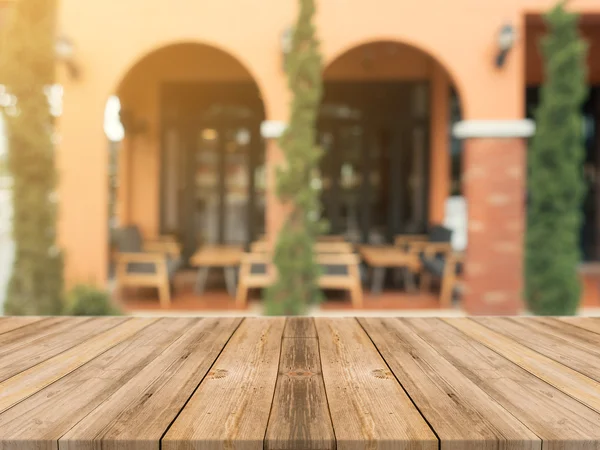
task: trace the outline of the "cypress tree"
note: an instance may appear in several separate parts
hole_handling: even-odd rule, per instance
[[[55,31],[57,0],[19,0],[15,4],[7,34],[11,38],[6,40],[1,71],[3,81],[16,102],[5,110],[9,153],[7,164],[12,180],[13,208],[13,222],[12,233],[16,248],[14,265],[5,302],[5,313],[13,315],[49,315],[60,314],[62,307],[63,281],[63,265],[61,253],[56,244],[57,203],[55,191],[57,184],[54,148],[54,130],[47,90],[54,81],[55,61]]]
[[[539,315],[566,315],[575,313],[579,303],[581,290],[577,267],[580,262],[579,238],[582,221],[582,205],[584,194],[583,168],[584,156],[582,105],[587,95],[585,63],[587,48],[578,31],[578,16],[565,10],[565,2],[561,2],[544,17],[550,33],[541,41],[545,70],[545,79],[541,89],[541,102],[535,114],[537,130],[528,152],[529,162],[528,186],[529,190],[528,223],[526,242],[526,297],[530,311]]]
[[[319,46],[314,27],[315,0],[299,0],[299,13],[293,34],[291,50],[286,59],[286,70],[292,97],[291,114],[289,125],[280,140],[280,146],[285,156],[285,164],[277,170],[277,194],[280,200],[290,208],[278,237],[273,260],[278,275],[277,280],[266,292],[266,312],[272,315],[293,315],[305,313],[308,305],[319,302],[322,295],[318,287],[319,268],[315,261],[313,250],[316,238],[323,230],[323,224],[320,220],[320,192],[311,183],[321,157],[321,151],[316,145],[316,121],[322,94],[322,70]]]

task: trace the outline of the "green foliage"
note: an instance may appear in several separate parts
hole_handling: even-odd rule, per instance
[[[64,314],[74,316],[111,316],[122,315],[121,310],[114,305],[111,301],[110,295],[105,291],[100,290],[91,285],[77,285],[68,293]]]
[[[578,16],[565,11],[565,6],[562,2],[546,15],[549,33],[542,42],[545,68],[545,81],[541,91],[541,101],[536,113],[537,131],[529,150],[529,193],[528,226],[526,240],[526,296],[529,308],[536,315],[566,315],[575,313],[579,303],[581,290],[580,283],[576,270],[581,258],[579,247],[579,234],[582,223],[581,208],[584,195],[583,163],[585,155],[582,131],[583,126],[581,108],[587,95],[585,62],[587,49],[578,32]]]
[[[57,0],[21,0],[16,2],[7,33],[11,38],[7,40],[2,56],[1,77],[9,92],[16,100],[16,104],[5,110],[8,151],[7,166],[13,182],[13,237],[16,245],[14,266],[6,297],[5,312],[12,315],[48,315],[59,314],[62,308],[63,276],[63,264],[62,255],[56,244],[57,201],[54,194],[57,184],[53,138],[54,128],[48,99],[44,90],[54,82],[54,43]]]
[[[277,171],[277,194],[282,203],[289,207],[289,212],[278,237],[274,255],[274,264],[278,273],[277,281],[268,289],[266,297],[266,312],[272,315],[295,315],[305,313],[308,305],[321,301],[322,294],[317,283],[320,271],[315,261],[313,251],[316,238],[324,230],[324,224],[319,220],[320,210],[320,193],[310,182],[317,169],[322,152],[316,145],[316,121],[322,94],[322,65],[313,20],[315,13],[315,0],[299,0],[299,13],[292,40],[292,49],[286,60],[286,67],[290,89],[293,95],[289,125],[279,143],[285,156],[285,164]]]

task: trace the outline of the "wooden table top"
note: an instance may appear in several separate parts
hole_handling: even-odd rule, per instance
[[[381,246],[383,245],[361,245],[358,249],[361,256],[368,265],[375,267],[399,267],[414,266],[420,264],[419,258],[416,254],[408,253],[404,249],[391,245]]]
[[[173,449],[391,449],[438,450],[486,449],[535,450],[548,449],[600,449],[600,319],[566,318],[393,319],[369,318],[48,318],[0,318],[0,448],[7,450]]]
[[[232,266],[236,266],[240,264],[244,250],[243,246],[230,245],[228,246],[222,245],[224,246],[202,246],[190,259],[191,265],[196,267],[205,266],[225,267]]]

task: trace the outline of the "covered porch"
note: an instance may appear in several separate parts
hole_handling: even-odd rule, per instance
[[[278,163],[260,132],[266,116],[263,94],[247,69],[234,56],[212,46],[191,43],[168,46],[152,52],[129,69],[117,92],[121,107],[120,120],[124,128],[124,139],[112,146],[111,225],[114,229],[131,224],[139,228],[144,238],[170,234],[181,244],[183,264],[174,284],[174,305],[183,309],[229,308],[226,292],[199,296],[193,292],[195,268],[191,260],[196,252],[207,245],[241,246],[246,249],[261,236],[273,239],[268,215],[278,209],[271,172]],[[322,191],[323,215],[330,223],[330,232],[353,244],[393,245],[397,235],[425,234],[431,225],[447,224],[453,231],[452,246],[461,251],[466,246],[466,213],[460,191],[461,144],[450,137],[451,124],[461,119],[460,99],[446,71],[433,57],[411,46],[396,42],[376,41],[350,48],[326,66],[323,102],[318,119],[318,144],[325,150],[321,166],[313,181]],[[440,308],[435,289],[408,293],[389,276],[385,281],[385,294],[370,297],[366,288],[366,309]],[[135,292],[124,297],[134,308],[147,306]],[[336,301],[334,295],[325,307],[345,308],[344,300]],[[460,206],[447,212],[447,204]]]

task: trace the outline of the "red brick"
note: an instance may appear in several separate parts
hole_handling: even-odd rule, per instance
[[[468,206],[468,218],[470,226],[468,232],[468,246],[465,262],[463,306],[467,313],[475,315],[515,315],[522,309],[523,267],[523,236],[525,224],[525,142],[521,139],[484,138],[486,139],[469,139],[465,144],[463,187]],[[486,177],[472,176],[473,172],[478,173],[486,172]]]

